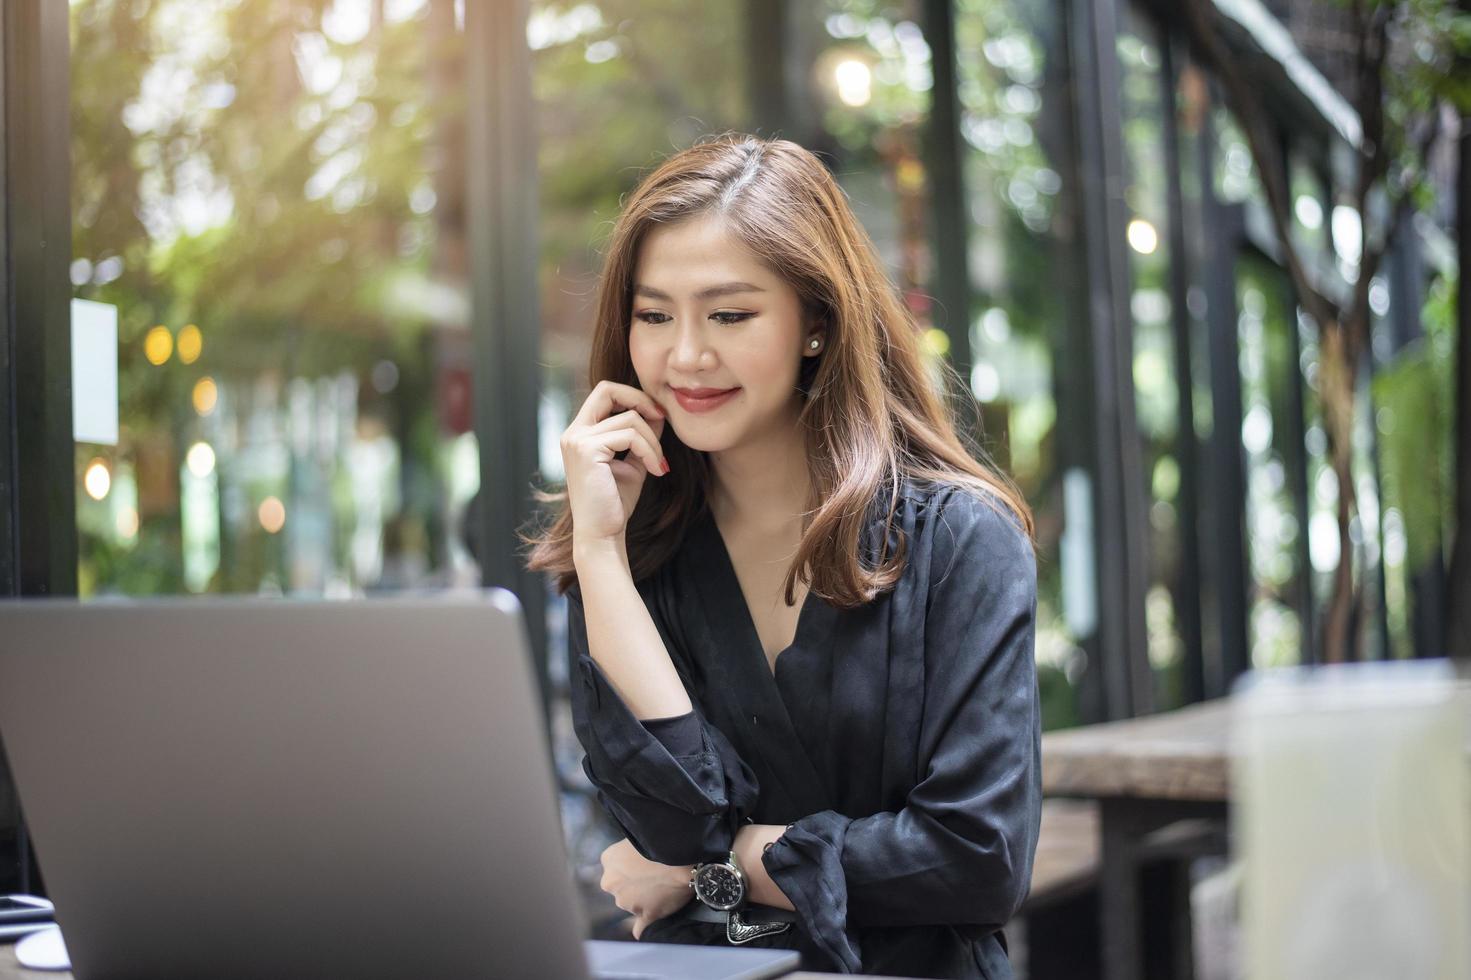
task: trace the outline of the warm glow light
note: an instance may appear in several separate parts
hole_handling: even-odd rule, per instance
[[[86,491],[93,499],[99,501],[105,498],[110,490],[111,476],[106,463],[100,459],[94,459],[85,470],[83,483]]]
[[[868,104],[871,98],[871,72],[867,64],[862,61],[850,58],[838,62],[834,69],[834,77],[839,97],[847,106],[860,107]]]
[[[192,392],[192,401],[195,411],[202,416],[208,416],[216,406],[218,398],[218,390],[215,381],[207,376],[197,381]],[[182,335],[180,345],[182,351]]]
[[[190,472],[196,477],[201,479],[210,475],[214,470],[216,462],[215,454],[209,443],[199,442],[190,447],[186,456],[186,464]]]
[[[1141,218],[1135,218],[1128,224],[1126,233],[1129,244],[1136,252],[1147,255],[1154,253],[1158,246],[1158,238],[1157,231],[1151,223]]]
[[[125,539],[131,539],[137,536],[139,525],[139,519],[137,511],[130,506],[119,511],[116,517],[116,528],[120,536]]]
[[[181,362],[187,365],[195,362],[199,357],[202,351],[202,334],[199,328],[192,323],[183,327],[178,336],[176,345]]]
[[[912,157],[905,157],[900,159],[895,168],[896,181],[904,191],[912,193],[918,192],[924,187],[925,179],[925,172],[923,164],[918,160]]]
[[[173,336],[166,326],[158,325],[147,332],[144,342],[144,352],[147,359],[153,365],[162,365],[169,359],[173,350]]]
[[[273,496],[265,499],[258,508],[258,516],[261,526],[269,533],[274,534],[279,532],[284,526],[286,515],[283,503],[277,498]]]
[[[922,338],[922,345],[927,352],[937,357],[944,357],[950,352],[950,338],[944,331],[937,328],[931,328],[924,331]]]

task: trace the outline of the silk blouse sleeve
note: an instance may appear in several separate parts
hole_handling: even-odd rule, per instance
[[[735,835],[758,800],[757,778],[726,738],[696,710],[690,715],[650,722],[648,727],[633,715],[589,653],[581,590],[575,585],[568,592],[569,689],[575,732],[586,754],[582,767],[597,790],[599,801],[643,856],[659,863],[678,866],[725,859]],[[699,703],[670,635],[651,600],[652,587],[646,583],[639,589],[693,703]]]

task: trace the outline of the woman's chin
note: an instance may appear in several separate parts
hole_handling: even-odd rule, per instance
[[[718,432],[697,422],[692,425],[681,427],[675,427],[675,434],[681,444],[692,450],[708,453],[724,451],[731,447],[732,441],[729,435]]]
[[[697,438],[692,439],[681,436],[679,441],[688,448],[697,452],[710,453],[715,453],[723,451],[729,448],[729,440],[707,437],[703,439]]]

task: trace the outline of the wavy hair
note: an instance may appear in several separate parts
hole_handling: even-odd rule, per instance
[[[804,402],[797,422],[805,438],[813,493],[804,516],[802,538],[783,585],[787,604],[794,604],[799,576],[819,597],[843,609],[863,605],[894,586],[903,572],[908,544],[893,522],[901,480],[958,485],[1013,515],[1030,538],[1035,532],[1030,509],[1018,488],[977,445],[959,436],[954,414],[922,358],[918,325],[888,278],[871,240],[853,214],[844,193],[816,155],[789,141],[730,134],[709,138],[666,159],[630,193],[610,236],[599,286],[588,385],[604,379],[639,387],[629,350],[633,276],[640,246],[650,228],[710,213],[724,220],[727,231],[794,288],[808,313],[824,328],[823,353],[803,360],[799,384]],[[667,424],[660,440],[673,472],[659,479],[646,479],[624,535],[633,578],[639,582],[667,562],[705,503],[712,477],[706,453],[689,449]],[[556,574],[559,594],[575,584],[572,517],[565,491],[535,493],[553,516],[545,527],[520,537],[528,547],[527,568]],[[886,494],[888,529],[871,566],[862,559],[866,525]],[[940,364],[940,381],[972,397],[952,367]]]

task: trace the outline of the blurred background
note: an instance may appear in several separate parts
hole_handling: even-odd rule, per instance
[[[583,396],[600,249],[623,196],[658,159],[728,128],[790,138],[823,155],[924,330],[924,349],[969,379],[977,434],[1036,508],[1040,565],[1037,656],[1048,729],[1151,713],[1221,695],[1250,666],[1447,655],[1466,574],[1451,560],[1471,432],[1457,431],[1458,181],[1464,189],[1466,19],[1457,4],[1336,3],[1331,0],[599,0],[579,3],[443,0],[30,0],[5,4],[7,267],[11,273],[0,577],[8,593],[101,597],[228,593],[341,597],[497,583],[521,595],[540,660],[572,832],[595,825],[562,701],[563,601],[519,566],[514,531],[535,517],[530,492],[562,478],[557,438]],[[99,435],[82,432],[71,380],[68,324],[115,325],[117,416]],[[18,852],[14,798],[0,787],[0,891]],[[602,839],[590,830],[580,856],[594,860]]]

